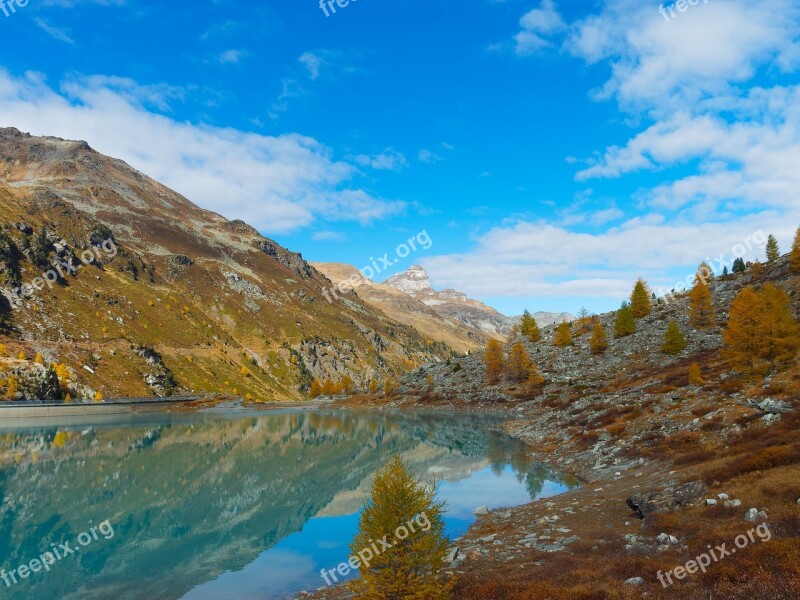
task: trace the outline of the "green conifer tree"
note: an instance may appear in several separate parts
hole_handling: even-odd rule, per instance
[[[361,514],[358,533],[351,544],[352,556],[360,558],[360,577],[348,584],[357,600],[444,600],[450,598],[454,581],[444,575],[445,559],[450,543],[444,533],[444,504],[436,499],[436,490],[424,485],[412,475],[401,458],[396,456],[376,474],[370,496]],[[389,548],[380,547],[375,555],[373,543],[384,539],[393,545]]]
[[[520,324],[520,333],[528,338],[528,340],[535,343],[541,340],[541,332],[536,321],[529,311],[525,309]]]
[[[685,349],[687,345],[686,340],[677,322],[675,321],[671,321],[665,334],[664,338],[664,342],[662,346],[662,352],[671,355],[676,355]]]
[[[780,257],[780,251],[779,246],[777,240],[771,233],[768,237],[766,248],[766,253],[767,263],[772,262],[776,260]]]
[[[634,315],[628,303],[624,303],[617,313],[614,330],[615,337],[620,338],[632,335],[636,332],[636,324]]]

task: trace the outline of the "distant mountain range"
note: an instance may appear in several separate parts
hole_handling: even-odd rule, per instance
[[[388,278],[384,284],[402,291],[434,309],[440,315],[458,319],[469,327],[487,333],[493,337],[506,338],[520,321],[521,316],[509,317],[500,313],[495,309],[479,301],[470,298],[463,292],[451,289],[436,291],[431,285],[429,276],[423,267],[416,264],[404,272]],[[537,312],[532,314],[541,328],[561,322],[576,320],[575,316],[568,313]]]
[[[414,265],[404,272],[391,277],[382,283],[376,283],[361,276],[353,266],[336,263],[311,263],[336,283],[348,279],[359,282],[355,290],[365,302],[382,311],[393,319],[414,327],[462,352],[484,345],[489,338],[506,339],[520,320],[520,316],[510,317],[479,301],[469,298],[465,293],[450,289],[436,291],[431,285],[429,276],[422,266]],[[532,314],[541,327],[576,319],[573,315],[566,313],[537,312]]]
[[[379,310],[392,319],[410,326],[430,337],[446,343],[457,352],[462,353],[482,347],[493,334],[474,327],[460,319],[438,311],[439,306],[430,306],[413,295],[389,285],[374,282],[362,276],[356,268],[350,265],[337,263],[311,263],[312,266],[327,276],[335,285],[345,280],[355,282],[355,291],[364,302]]]

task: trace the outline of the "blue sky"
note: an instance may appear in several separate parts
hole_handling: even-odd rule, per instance
[[[786,249],[800,220],[800,87],[800,7],[791,0],[708,0],[665,19],[656,3],[628,0],[573,1],[427,0],[359,0],[327,17],[314,0],[242,2],[142,2],[138,0],[33,0],[0,19],[4,48],[0,62],[0,123],[37,134],[86,140],[99,151],[121,158],[204,207],[246,221],[308,259],[366,265],[423,229],[434,240],[431,249],[413,253],[377,279],[419,262],[429,271],[435,286],[461,289],[512,315],[527,309],[575,312],[583,305],[596,312],[617,307],[639,274],[666,291],[691,274],[701,259],[730,262],[743,249],[747,258],[763,255],[763,233],[774,233]]]

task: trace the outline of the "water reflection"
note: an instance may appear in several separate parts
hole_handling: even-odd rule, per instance
[[[276,598],[322,585],[318,570],[346,560],[359,509],[371,485],[373,474],[392,454],[401,453],[420,477],[440,484],[440,494],[448,501],[448,533],[457,537],[469,526],[475,506],[512,506],[571,485],[527,460],[523,445],[487,430],[492,417],[423,413],[385,414],[332,411],[233,415],[136,415],[122,423],[106,418],[88,427],[86,423],[17,428],[0,434],[0,559],[7,572],[41,555],[54,543],[72,539],[93,525],[110,518],[116,534],[113,539],[99,541],[58,563],[50,573],[38,572],[8,588],[0,581],[0,597],[19,598],[175,599]]]

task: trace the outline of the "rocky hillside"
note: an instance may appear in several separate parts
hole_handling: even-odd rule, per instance
[[[469,298],[465,293],[450,289],[439,291],[433,289],[428,275],[422,266],[414,265],[404,272],[391,277],[383,284],[401,291],[429,307],[444,319],[453,322],[459,322],[471,330],[499,339],[504,340],[512,333],[514,327],[519,323],[520,317],[509,317],[479,301]],[[573,316],[566,313],[555,313],[537,312],[533,316],[541,326],[573,320]]]
[[[229,393],[259,400],[300,398],[314,377],[338,379],[346,373],[360,384],[450,356],[451,349],[406,325],[392,321],[350,292],[333,304],[322,299],[331,282],[296,253],[290,252],[243,222],[231,221],[204,209],[120,161],[95,152],[84,142],[34,137],[10,128],[0,130],[0,216],[0,396],[21,398],[70,392],[72,398],[89,394],[147,396],[194,390]],[[53,363],[62,365],[56,382],[46,367]]]
[[[636,333],[615,339],[613,313],[598,316],[608,335],[609,348],[601,355],[591,353],[588,332],[578,335],[581,323],[573,323],[574,346],[555,347],[555,327],[546,328],[539,343],[520,339],[544,376],[543,383],[516,383],[505,375],[488,385],[482,353],[420,368],[402,380],[399,394],[385,398],[353,398],[353,403],[389,407],[439,406],[451,410],[494,409],[513,417],[502,429],[528,445],[529,456],[556,471],[577,475],[584,484],[580,489],[520,507],[494,510],[482,516],[464,537],[455,540],[449,556],[451,569],[458,579],[453,600],[545,598],[564,600],[579,598],[685,600],[770,598],[792,600],[800,597],[800,437],[800,353],[765,377],[747,377],[728,362],[723,334],[731,322],[731,302],[743,289],[770,284],[787,292],[795,319],[800,316],[800,272],[792,272],[787,256],[711,282],[715,318],[709,329],[693,329],[688,318],[689,298],[684,294],[657,302],[650,314],[636,321]],[[703,574],[684,569],[691,575],[667,583],[659,578],[715,547],[734,547],[739,551],[711,564]],[[662,351],[665,333],[672,320],[678,323],[688,345],[673,356]],[[800,341],[798,333],[778,327],[758,333],[759,348],[780,338],[787,348]],[[744,311],[751,323],[777,323],[766,318],[767,304]],[[744,532],[751,536],[756,529],[770,534],[743,548]],[[344,590],[312,596],[324,600],[351,598]]]
[[[695,329],[690,326],[688,313],[689,297],[684,293],[656,301],[651,314],[637,321],[637,329],[633,335],[619,338],[613,336],[616,313],[601,314],[598,318],[608,335],[609,349],[601,355],[594,355],[589,348],[590,332],[588,327],[581,336],[577,326],[573,325],[574,345],[561,348],[554,344],[556,325],[542,329],[542,340],[535,344],[520,336],[512,341],[521,341],[545,378],[545,383],[538,392],[540,397],[552,397],[571,389],[587,391],[626,386],[638,382],[630,391],[636,394],[654,394],[665,393],[686,383],[688,366],[693,362],[713,364],[714,372],[705,374],[707,381],[716,381],[717,388],[734,375],[721,361],[722,336],[731,302],[738,292],[748,286],[771,283],[786,290],[793,299],[795,316],[800,314],[800,278],[790,272],[788,255],[772,263],[762,266],[763,274],[756,276],[751,272],[714,279],[710,284],[716,315],[716,326],[708,329]],[[426,396],[441,396],[462,402],[509,401],[529,396],[522,386],[514,386],[502,381],[492,386],[485,386],[486,371],[482,352],[453,361],[449,364],[428,365],[407,376],[402,383],[401,390],[412,395],[423,390]],[[687,348],[675,356],[662,353],[661,348],[667,327],[672,320],[677,322],[686,338]],[[427,389],[428,375],[432,376],[435,383],[433,390]]]
[[[461,354],[483,347],[490,335],[483,331],[469,327],[461,319],[437,312],[436,307],[429,306],[408,293],[388,285],[376,283],[366,278],[354,266],[337,263],[311,263],[313,267],[325,275],[336,284],[344,281],[353,282],[357,294],[363,301],[382,312],[392,319],[410,326],[432,338],[443,342]]]
[[[571,313],[563,312],[557,313],[538,311],[532,314],[539,327],[545,327],[556,324],[575,321],[577,317]],[[514,317],[513,318],[516,324],[521,321],[522,315]]]

